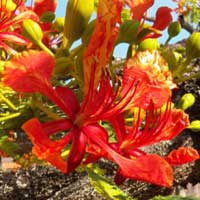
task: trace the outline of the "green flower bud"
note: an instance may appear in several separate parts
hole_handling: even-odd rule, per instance
[[[157,39],[148,38],[148,39],[143,40],[139,45],[139,49],[140,51],[151,50],[155,50],[159,48],[160,46],[157,40]]]
[[[178,21],[174,21],[176,22],[172,22],[169,26],[168,29],[168,33],[170,37],[171,38],[176,36],[180,33],[181,29],[182,28],[180,23]]]
[[[200,132],[200,120],[195,120],[191,122],[189,127],[188,128],[192,130],[194,132]]]
[[[195,102],[195,98],[193,94],[191,93],[187,93],[183,95],[180,100],[178,104],[179,108],[183,109],[184,110],[185,110],[192,106]]]
[[[200,32],[195,32],[187,39],[186,44],[186,54],[187,58],[189,61],[195,58],[200,57]]]
[[[52,12],[46,11],[48,12],[43,13],[41,17],[40,18],[41,21],[45,23],[52,22],[55,18],[55,14]]]
[[[68,0],[68,4],[67,5],[65,19],[64,30],[64,34],[67,39],[68,43],[68,45],[71,45],[73,42],[81,37],[87,25],[92,13],[94,9],[94,0]]]
[[[117,43],[121,43],[123,42],[128,43],[132,43],[136,36],[137,32],[138,29],[140,24],[139,23],[138,21],[129,20],[125,20],[121,26],[120,27],[119,33],[117,41]]]
[[[43,33],[39,25],[40,24],[38,24],[30,19],[28,19],[23,21],[23,35],[28,38],[31,42],[34,42],[32,43],[39,45],[37,44],[41,43],[43,37]]]

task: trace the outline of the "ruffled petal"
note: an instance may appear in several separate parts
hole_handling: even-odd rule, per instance
[[[149,104],[153,102],[155,107],[160,107],[167,102],[171,95],[171,90],[177,86],[172,82],[172,76],[168,68],[166,63],[157,51],[145,51],[143,52],[139,52],[133,57],[128,60],[125,66],[124,70],[122,86],[122,96],[126,96],[127,99],[132,96],[131,100],[130,100],[126,107],[130,108],[134,106],[146,109],[149,105]]]
[[[49,132],[46,133],[42,126],[38,120],[38,119],[33,118],[25,123],[22,127],[22,128],[26,133],[30,139],[33,145],[33,150],[32,148],[33,153],[37,155],[40,158],[50,163],[54,166],[58,168],[60,170],[65,173],[67,172],[67,162],[62,159],[61,154],[62,149],[67,145],[72,138],[74,132],[70,132],[61,139],[57,141],[52,141],[54,140],[49,139]]]
[[[179,148],[170,152],[165,158],[165,160],[171,165],[175,165],[173,166],[177,165],[186,164],[184,163],[192,162],[200,158],[198,153],[197,150],[194,149],[189,147],[188,148],[184,147],[179,147]]]
[[[100,146],[112,159],[113,160],[119,165],[121,172],[125,177],[144,181],[163,186],[170,187],[172,183],[173,177],[172,169],[168,163],[163,159],[157,155],[147,155],[136,158],[132,160],[125,157],[114,151],[111,147],[98,137],[97,137],[95,133],[97,133],[102,130],[100,129],[96,126],[87,126],[83,128],[84,133],[92,140]]]
[[[51,85],[50,81],[52,72],[54,65],[54,60],[48,53],[40,51],[27,51],[14,55],[11,61],[7,62],[4,66],[3,77],[3,83],[18,92],[38,92],[42,93],[46,95],[51,89]]]

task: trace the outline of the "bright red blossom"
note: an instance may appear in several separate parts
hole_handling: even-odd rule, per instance
[[[173,177],[171,163],[182,164],[179,158],[184,158],[184,163],[193,161],[198,158],[198,153],[194,149],[178,150],[167,157],[163,158],[155,154],[148,155],[140,149],[141,147],[161,141],[171,139],[181,132],[189,124],[187,115],[182,111],[173,108],[169,99],[171,95],[170,89],[175,86],[171,79],[171,75],[166,66],[163,60],[157,51],[137,53],[134,57],[129,59],[125,65],[122,81],[112,85],[109,76],[105,73],[106,69],[118,31],[117,25],[122,6],[122,1],[118,0],[100,0],[99,3],[96,25],[89,44],[85,51],[83,61],[84,81],[85,85],[83,102],[80,104],[72,90],[66,87],[53,87],[50,81],[52,72],[54,65],[54,58],[44,52],[36,51],[24,52],[13,57],[11,61],[6,63],[3,75],[3,82],[18,92],[38,92],[46,96],[60,108],[68,117],[58,120],[51,121],[41,124],[38,119],[31,119],[24,124],[21,128],[27,133],[33,144],[33,151],[36,155],[52,164],[65,173],[69,173],[82,163],[86,164],[93,162],[102,157],[112,160],[120,166],[116,178],[116,182],[120,183],[126,178],[131,178],[141,180],[168,187],[172,184]],[[103,127],[99,125],[99,120],[108,121],[115,131],[116,141],[111,144],[108,140],[108,133]],[[132,125],[126,124],[124,119],[125,111],[135,108],[133,115],[134,120]],[[56,141],[50,138],[53,135],[63,130],[66,133],[64,137]],[[66,146],[71,146],[66,160],[62,158],[61,153]],[[160,108],[165,105],[165,109]]]

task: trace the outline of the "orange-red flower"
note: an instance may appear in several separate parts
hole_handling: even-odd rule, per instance
[[[82,103],[79,103],[73,91],[66,87],[53,87],[50,81],[52,72],[54,65],[54,58],[44,52],[36,51],[24,52],[13,57],[10,62],[5,63],[5,69],[3,73],[3,82],[18,92],[38,92],[46,96],[60,108],[65,113],[67,117],[59,120],[50,121],[45,123],[40,123],[38,119],[31,119],[24,124],[21,128],[27,133],[33,144],[33,151],[36,155],[52,164],[65,173],[69,173],[82,163],[86,164],[94,161],[102,157],[112,160],[119,165],[119,170],[115,180],[119,183],[121,177],[137,179],[168,187],[173,183],[172,169],[167,159],[154,154],[148,155],[139,148],[161,141],[173,138],[188,125],[188,119],[186,114],[179,110],[173,109],[169,100],[171,95],[170,89],[174,87],[171,76],[158,52],[146,52],[135,54],[137,55],[126,62],[122,82],[117,82],[112,85],[109,76],[105,73],[115,40],[118,29],[117,23],[122,6],[122,1],[118,0],[100,0],[98,9],[97,22],[89,44],[84,55],[84,98]],[[116,142],[113,143],[109,142],[108,132],[99,124],[99,120],[105,120],[111,124],[115,132]],[[124,118],[125,112],[132,108],[138,109],[134,113],[134,121],[132,126],[127,127]],[[185,160],[184,162],[195,160],[196,156],[187,156],[191,151],[185,151],[185,154],[181,153]],[[52,135],[64,130],[65,134],[63,138],[56,140],[52,140]],[[60,154],[66,146],[70,148],[66,161]],[[166,104],[164,111],[160,107]]]
[[[29,41],[16,32],[12,30],[12,32],[10,29],[11,27],[16,28],[14,27],[25,19],[34,18],[35,20],[36,16],[33,12],[26,11],[16,16],[16,10],[19,8],[23,1],[22,0],[18,0],[14,2],[10,0],[4,0],[0,2],[0,46],[4,48],[6,50],[12,52],[10,53],[15,53],[17,52],[6,43],[8,41],[16,44],[27,45]]]

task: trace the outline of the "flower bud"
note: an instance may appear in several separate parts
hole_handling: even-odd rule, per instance
[[[195,32],[187,39],[186,44],[186,54],[187,58],[189,61],[195,58],[200,57],[200,32]]]
[[[64,30],[64,34],[68,41],[69,46],[70,45],[76,40],[80,38],[84,31],[87,25],[93,11],[94,7],[94,0],[68,0],[68,4],[67,5],[65,19]]]
[[[151,50],[157,50],[159,48],[159,44],[157,40],[157,39],[148,38],[148,39],[143,40],[139,45],[139,49],[140,51]]]
[[[28,19],[23,21],[23,35],[29,39],[29,40],[35,44],[37,44],[41,43],[43,37],[43,33],[39,25],[40,24],[38,24],[30,19]]]
[[[178,104],[179,108],[183,109],[184,110],[185,110],[192,106],[195,102],[195,98],[192,93],[187,93],[183,95],[180,100]]]
[[[169,37],[171,38],[176,36],[180,33],[181,29],[181,25],[178,21],[174,21],[176,22],[173,22],[169,25],[168,30]]]
[[[190,129],[194,132],[200,132],[200,120],[195,120],[191,122],[189,128]]]

